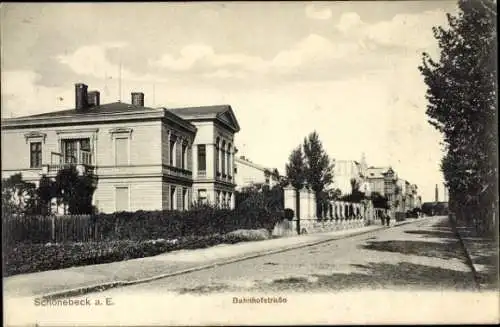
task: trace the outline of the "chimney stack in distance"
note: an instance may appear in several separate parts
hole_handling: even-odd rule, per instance
[[[78,83],[76,84],[75,85],[75,108],[78,112],[79,111],[85,110],[88,106],[88,97],[87,92],[88,86],[82,83]]]
[[[131,93],[132,99],[132,105],[144,107],[144,93],[140,92],[133,92]]]
[[[100,104],[100,92],[98,91],[92,91],[88,92],[88,97],[87,95],[88,103],[89,107],[99,106]]]

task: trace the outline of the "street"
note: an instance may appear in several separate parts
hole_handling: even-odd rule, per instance
[[[5,308],[9,315],[8,325],[38,324],[65,325],[72,323],[80,325],[126,324],[198,325],[243,324],[314,324],[422,323],[495,322],[498,314],[498,295],[494,292],[476,292],[472,271],[465,261],[465,255],[456,236],[452,233],[446,217],[427,217],[404,225],[385,228],[367,233],[288,251],[241,261],[135,285],[72,297],[50,300],[30,297],[7,299]]]
[[[437,217],[420,220],[416,222],[313,246],[229,264],[222,266],[127,287],[113,289],[102,293],[103,296],[112,297],[146,291],[161,293],[172,292],[180,294],[210,294],[224,292],[316,292],[360,289],[413,290],[474,290],[475,286],[471,269],[466,265],[464,254],[457,239],[448,226],[447,217]]]

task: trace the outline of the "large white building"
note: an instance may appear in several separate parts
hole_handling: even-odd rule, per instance
[[[234,163],[235,154],[234,137],[240,128],[231,106],[225,105],[183,108],[150,108],[144,106],[144,93],[134,92],[130,104],[121,102],[100,104],[99,91],[87,92],[87,84],[75,84],[75,108],[29,116],[2,120],[2,179],[21,172],[24,180],[37,184],[43,174],[52,179],[62,167],[75,166],[82,172],[86,171],[96,177],[97,187],[93,197],[94,205],[102,212],[175,209],[186,210],[197,200],[234,207],[234,192],[235,188]]]

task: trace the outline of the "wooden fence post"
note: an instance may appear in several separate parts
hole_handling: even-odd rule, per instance
[[[55,240],[55,216],[53,215],[51,215],[51,238],[54,243]]]

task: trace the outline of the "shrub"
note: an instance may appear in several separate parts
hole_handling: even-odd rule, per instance
[[[218,234],[225,234],[238,229],[265,229],[271,232],[277,222],[283,220],[283,212],[270,212],[265,209],[236,210],[220,209],[209,207],[202,207],[187,211],[153,211],[119,212],[108,214],[94,214],[88,219],[79,219],[75,217],[57,217],[55,227],[56,240],[60,242],[71,241],[106,241],[129,240],[136,241],[158,239],[169,239],[193,236],[204,236]],[[51,221],[50,217],[18,217],[14,215],[2,214],[4,224],[3,243],[14,245],[21,242],[44,243],[52,241]]]
[[[77,266],[108,263],[137,258],[149,257],[167,252],[184,249],[196,249],[205,248],[220,244],[232,244],[244,241],[253,241],[269,239],[269,232],[263,228],[259,230],[237,230],[225,235],[217,234],[201,236],[191,236],[172,239],[161,239],[138,241],[126,240],[95,242],[53,243],[20,243],[15,246],[4,248],[3,257],[4,266],[3,271],[3,277],[19,274],[61,269]]]
[[[294,215],[294,211],[292,209],[288,208],[287,207],[284,211],[284,218],[289,220],[293,220]]]

